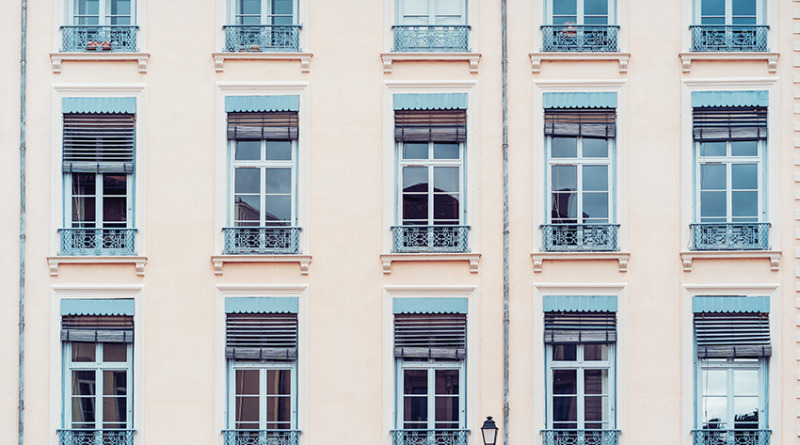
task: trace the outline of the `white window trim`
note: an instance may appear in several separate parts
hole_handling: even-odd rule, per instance
[[[466,416],[464,420],[465,429],[471,430],[466,445],[477,445],[482,443],[478,411],[481,409],[478,403],[478,364],[479,360],[478,341],[479,312],[478,303],[478,286],[445,285],[429,286],[392,286],[383,287],[383,346],[382,350],[383,364],[383,445],[392,445],[391,430],[395,429],[397,403],[396,398],[396,384],[395,380],[396,360],[394,354],[394,329],[393,298],[468,298],[466,364],[463,368],[466,373],[466,387],[462,392],[465,396]]]
[[[214,332],[214,445],[223,445],[223,436],[220,432],[226,428],[228,400],[228,361],[225,354],[226,326],[225,299],[233,297],[287,297],[298,298],[298,354],[296,364],[297,374],[296,378],[297,384],[296,404],[297,408],[296,429],[306,431],[308,427],[309,400],[308,395],[308,298],[308,284],[298,284],[274,285],[268,284],[227,284],[215,286]],[[299,445],[307,445],[307,434],[299,434]]]
[[[77,298],[116,299],[134,299],[135,314],[134,319],[133,365],[133,394],[131,399],[133,404],[133,420],[130,428],[137,430],[134,436],[134,445],[144,445],[144,352],[145,333],[144,302],[145,304],[144,285],[51,285],[50,290],[50,317],[49,386],[49,411],[48,444],[58,445],[58,435],[55,430],[61,429],[62,409],[64,405],[62,397],[63,382],[62,375],[63,343],[61,339],[61,320],[60,309],[62,300]]]
[[[534,272],[542,272],[543,260],[618,260],[619,272],[626,272],[629,257],[628,246],[628,235],[629,231],[628,216],[628,95],[627,80],[585,80],[545,81],[533,80],[533,142],[532,147],[533,155],[532,178],[533,202],[533,241],[531,257],[534,264]],[[547,212],[549,199],[547,195],[549,188],[543,179],[549,177],[545,171],[548,167],[546,160],[546,138],[543,131],[544,119],[543,96],[547,92],[617,92],[617,113],[615,145],[616,153],[616,163],[613,167],[616,179],[615,190],[616,215],[611,219],[620,225],[618,233],[618,252],[542,252],[542,239],[540,225],[548,221]]]
[[[691,271],[693,258],[768,258],[772,270],[778,270],[781,253],[780,196],[780,101],[777,78],[756,78],[747,80],[737,79],[683,79],[681,85],[681,254],[684,272]],[[757,251],[694,251],[690,249],[692,241],[690,224],[694,222],[695,213],[694,208],[695,186],[694,172],[695,160],[695,145],[693,134],[691,96],[694,91],[750,91],[752,90],[767,90],[769,95],[766,150],[763,160],[768,175],[762,183],[766,188],[766,222],[771,223],[769,242],[773,250]]]
[[[783,383],[781,379],[781,301],[780,284],[776,283],[763,284],[682,284],[682,291],[682,379],[683,383],[682,410],[682,422],[684,426],[681,432],[683,445],[693,445],[693,438],[691,432],[695,425],[695,409],[696,391],[694,354],[696,350],[694,346],[694,330],[692,306],[692,296],[727,296],[731,295],[762,296],[770,297],[770,337],[773,353],[769,360],[768,368],[769,428],[773,433],[770,438],[770,445],[781,445],[781,404]]]
[[[215,131],[215,199],[214,252],[211,258],[217,275],[222,275],[223,263],[246,262],[299,262],[302,274],[307,274],[311,256],[309,252],[309,193],[309,140],[310,136],[309,115],[309,82],[218,82],[216,86]],[[221,255],[224,244],[222,229],[227,224],[229,209],[229,173],[228,156],[229,142],[227,138],[227,114],[225,110],[225,98],[229,96],[250,96],[253,95],[299,95],[300,100],[298,116],[299,124],[296,156],[297,156],[296,170],[297,183],[296,198],[297,206],[296,213],[298,226],[302,228],[299,243],[302,254],[298,255]]]
[[[50,274],[57,277],[59,264],[114,263],[128,263],[136,265],[137,275],[144,275],[144,265],[146,261],[146,175],[147,107],[146,100],[147,92],[145,84],[110,84],[106,85],[88,84],[54,84],[52,88],[51,103],[51,183],[50,254],[47,258],[50,264]],[[136,97],[135,160],[133,202],[134,226],[137,230],[135,247],[138,256],[58,256],[60,241],[58,231],[64,219],[64,195],[62,164],[63,123],[62,118],[62,100],[65,97]]]
[[[403,54],[401,53],[392,53],[394,37],[393,36],[392,26],[398,24],[398,2],[403,0],[384,0],[384,51],[387,55]],[[465,24],[471,26],[469,33],[469,42],[470,54],[479,56],[479,21],[478,0],[463,0],[467,3]],[[442,55],[447,53],[440,53],[439,57],[429,57],[420,56],[420,53],[413,53],[420,58],[404,60],[443,60]],[[474,72],[477,72],[477,58],[474,62],[475,67]],[[391,58],[389,62],[389,73],[391,70]],[[394,60],[403,60],[400,56]],[[457,60],[468,60],[466,58]],[[434,55],[437,53],[430,53]]]
[[[527,434],[534,438],[534,445],[543,445],[543,437],[539,432],[547,428],[547,392],[545,374],[547,370],[544,360],[546,347],[544,341],[543,299],[547,295],[613,295],[617,297],[617,339],[615,345],[615,362],[612,366],[616,375],[615,394],[615,429],[620,430],[619,445],[627,445],[628,401],[627,393],[628,359],[628,328],[627,283],[535,283],[533,287],[532,327],[533,345],[532,362],[529,366],[532,371],[532,381],[540,383],[534,383],[532,397],[533,417],[530,430]]]
[[[397,261],[469,261],[471,273],[478,273],[480,229],[478,222],[478,153],[480,149],[477,128],[477,116],[479,116],[479,102],[477,81],[384,81],[383,96],[383,148],[384,170],[383,174],[384,202],[383,231],[382,247],[384,253],[380,255],[385,274],[391,273],[391,263]],[[466,206],[465,224],[470,226],[468,244],[471,251],[464,253],[431,253],[417,254],[391,253],[392,243],[391,227],[398,219],[397,188],[396,142],[394,132],[394,124],[393,95],[407,93],[433,94],[442,93],[464,93],[468,94],[467,127],[466,140],[464,144],[465,155],[463,159],[464,177],[467,184],[463,191],[466,195],[462,205]]]
[[[216,38],[215,47],[219,53],[228,54],[232,53],[223,53],[225,37],[222,27],[231,21],[231,12],[233,8],[229,3],[235,0],[216,0],[216,9],[215,34]],[[302,25],[299,37],[299,47],[303,50],[303,54],[312,52],[309,45],[310,41],[308,34],[307,26],[309,22],[309,10],[310,4],[309,0],[294,0],[295,4],[296,18],[295,17],[296,24]],[[267,58],[269,57],[252,57],[253,59]],[[296,55],[292,58],[297,59],[297,53],[288,53]]]

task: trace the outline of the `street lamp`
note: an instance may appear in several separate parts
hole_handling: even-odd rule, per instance
[[[488,416],[481,428],[481,431],[484,445],[495,445],[497,436],[498,429],[495,423],[492,419],[492,416]]]

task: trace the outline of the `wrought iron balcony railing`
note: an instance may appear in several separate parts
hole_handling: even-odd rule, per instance
[[[588,429],[584,430],[542,430],[543,440],[543,445],[617,445],[620,432],[619,430],[609,430]]]
[[[769,223],[725,223],[721,224],[690,224],[693,240],[693,250],[769,250]]]
[[[224,243],[224,254],[300,254],[299,245],[300,227],[262,227],[223,227]]]
[[[618,52],[618,37],[619,25],[572,25],[545,25],[541,26],[543,38],[542,52]]]
[[[729,430],[719,429],[693,430],[693,445],[769,445],[771,430],[746,429],[733,429]]]
[[[59,445],[133,445],[135,430],[63,430],[57,430],[59,441]]]
[[[419,430],[404,429],[400,430],[392,430],[392,445],[467,445],[469,430],[446,429],[424,430]]]
[[[543,241],[542,250],[549,252],[576,251],[618,251],[618,224],[541,224]]]
[[[433,226],[392,226],[393,242],[393,252],[404,253],[439,252],[468,252],[469,226],[443,225],[435,225]]]
[[[115,256],[136,255],[135,244],[135,237],[137,229],[129,228],[59,228],[60,238],[60,255],[69,256]]]
[[[394,36],[394,52],[469,52],[469,31],[471,27],[467,25],[439,26],[413,25],[392,25]]]
[[[224,52],[300,52],[299,37],[302,25],[226,25],[222,27],[225,34]]]
[[[62,33],[62,52],[133,52],[137,52],[137,39],[138,25],[66,25],[61,27]]]
[[[691,51],[696,52],[768,52],[767,40],[769,25],[691,25],[690,29],[692,40],[692,47]]]
[[[224,445],[297,445],[301,431],[297,430],[223,430]]]

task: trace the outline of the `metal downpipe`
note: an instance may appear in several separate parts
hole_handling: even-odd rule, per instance
[[[27,0],[21,0],[21,36],[20,83],[20,220],[19,251],[20,270],[19,283],[19,371],[18,434],[18,444],[23,445],[24,441],[24,341],[25,319],[25,263],[26,219],[26,85],[26,43],[27,21]]]
[[[509,415],[509,234],[508,191],[508,122],[507,55],[507,0],[501,0],[502,14],[502,128],[503,139],[502,144],[503,166],[503,270],[504,280],[503,287],[504,309],[503,328],[504,342],[503,346],[504,354],[503,399],[503,445],[508,445]]]

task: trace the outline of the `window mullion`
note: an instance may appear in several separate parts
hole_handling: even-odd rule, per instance
[[[263,430],[267,429],[267,410],[268,406],[267,389],[267,369],[261,367],[259,370],[259,429]]]
[[[428,429],[431,430],[435,429],[435,405],[436,399],[435,382],[435,378],[436,368],[429,368],[428,373]]]

